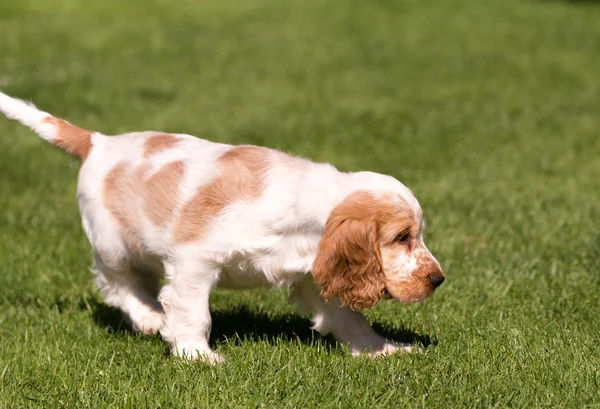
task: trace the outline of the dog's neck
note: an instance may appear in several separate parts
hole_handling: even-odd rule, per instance
[[[327,164],[316,164],[311,164],[312,170],[299,169],[296,181],[301,185],[299,189],[294,185],[295,191],[301,193],[296,198],[294,209],[294,222],[289,226],[292,230],[309,228],[315,233],[321,234],[332,211],[347,197],[352,193],[360,190],[375,191],[383,184],[376,179],[379,175],[368,172],[347,173],[338,171],[335,167]],[[306,192],[313,192],[309,197]]]

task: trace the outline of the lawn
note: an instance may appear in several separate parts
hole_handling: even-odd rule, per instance
[[[408,305],[386,301],[365,313],[382,334],[424,344],[424,352],[373,359],[351,357],[309,329],[308,318],[295,316],[283,290],[216,291],[212,297],[214,348],[228,359],[221,365],[187,364],[172,358],[160,338],[135,335],[115,311],[105,306],[91,282],[89,248],[80,225],[75,194],[78,163],[44,143],[20,125],[0,118],[0,408],[106,407],[123,408],[316,407],[321,408],[600,407],[600,2],[557,0],[324,0],[168,1],[1,0],[0,5],[0,89],[82,126],[109,134],[145,129],[190,133],[213,141],[265,145],[333,164],[343,170],[368,170],[391,174],[409,186],[421,202],[427,222],[426,242],[445,270],[447,280],[430,300]]]

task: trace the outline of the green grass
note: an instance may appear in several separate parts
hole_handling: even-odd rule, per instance
[[[212,298],[214,347],[228,359],[220,366],[189,365],[171,358],[160,338],[143,338],[129,331],[117,312],[105,307],[91,283],[89,249],[81,229],[75,197],[77,163],[16,124],[0,118],[0,408],[37,407],[164,407],[319,407],[360,408],[553,407],[600,407],[600,3],[589,1],[533,0],[327,0],[167,1],[3,0],[0,4],[0,88],[79,125],[109,133],[148,129],[190,133],[216,141],[265,145],[333,164],[344,170],[369,170],[391,174],[412,188],[422,204],[428,224],[426,241],[445,269],[447,280],[433,297],[417,305],[383,302],[367,314],[381,332],[405,340],[416,340],[427,346],[425,353],[372,360],[350,357],[308,329],[308,319],[294,315],[283,291],[216,291]]]

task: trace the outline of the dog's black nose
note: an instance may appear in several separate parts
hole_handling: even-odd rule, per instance
[[[442,284],[445,280],[445,277],[441,275],[433,275],[429,277],[431,282],[434,287],[435,288],[436,288]]]

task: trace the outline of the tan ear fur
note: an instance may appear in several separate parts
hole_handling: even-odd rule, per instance
[[[316,258],[313,265],[313,276],[315,281],[321,288],[321,296],[326,300],[336,297],[340,299],[343,306],[348,306],[355,310],[373,307],[384,295],[385,285],[385,276],[383,270],[379,245],[379,233],[371,196],[365,193],[366,197],[356,197],[347,199],[332,212],[326,224],[323,236],[319,244]]]

